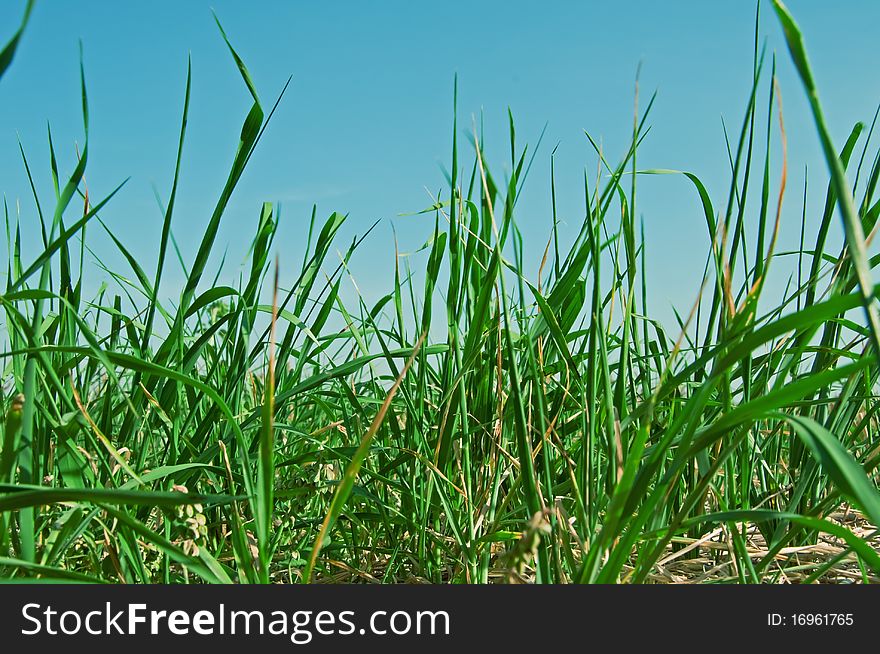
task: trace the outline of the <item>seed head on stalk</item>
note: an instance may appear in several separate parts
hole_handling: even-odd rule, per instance
[[[12,401],[6,415],[2,449],[2,454],[0,454],[0,481],[5,482],[12,481],[14,455],[17,448],[17,436],[21,426],[22,418],[22,412],[25,400],[25,396],[19,393],[13,397]]]

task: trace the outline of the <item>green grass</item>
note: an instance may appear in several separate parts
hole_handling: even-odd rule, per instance
[[[5,415],[0,452],[0,578],[148,583],[217,582],[652,582],[678,579],[736,583],[878,579],[880,562],[873,525],[880,525],[877,296],[867,244],[880,214],[880,158],[860,123],[840,151],[831,141],[798,27],[778,1],[774,6],[803,85],[829,167],[829,183],[815,243],[809,241],[805,206],[798,251],[776,250],[787,177],[784,124],[771,66],[755,37],[754,83],[740,131],[730,143],[731,175],[726,199],[712,198],[695,173],[639,169],[637,159],[653,100],[635,117],[631,145],[618,162],[609,162],[595,142],[599,171],[584,174],[584,207],[577,238],[566,244],[558,234],[555,183],[547,207],[547,247],[537,279],[527,278],[516,206],[534,156],[518,144],[511,118],[509,179],[493,177],[476,128],[466,156],[455,120],[447,189],[426,213],[434,218],[424,270],[413,270],[415,258],[387,260],[388,290],[376,304],[342,298],[349,259],[370,233],[354,241],[335,263],[332,256],[345,215],[312,216],[303,262],[276,252],[277,208],[264,203],[244,276],[235,286],[218,283],[206,271],[228,203],[270,118],[244,63],[222,32],[254,103],[244,120],[227,181],[217,199],[179,297],[166,301],[161,288],[172,238],[181,158],[186,156],[189,72],[183,106],[177,163],[166,203],[155,271],[136,259],[100,218],[113,210],[112,194],[94,203],[86,190],[88,111],[85,79],[81,88],[85,138],[77,166],[65,179],[51,158],[55,197],[41,199],[31,185],[44,249],[30,262],[22,255],[22,223],[6,206],[7,258],[1,404]],[[711,243],[702,279],[693,280],[694,304],[674,331],[651,317],[644,234],[635,212],[639,178],[660,174],[685,176],[701,204]],[[86,234],[105,229],[130,268],[110,272],[96,297],[84,297],[83,274],[91,266]],[[768,271],[784,256],[797,270],[779,296],[764,292]],[[825,245],[840,210],[846,246],[836,253]],[[0,74],[11,63],[20,30],[0,58]],[[293,275],[293,284],[280,288],[278,269]]]

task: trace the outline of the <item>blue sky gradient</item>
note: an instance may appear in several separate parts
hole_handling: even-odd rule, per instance
[[[658,90],[650,133],[639,156],[639,167],[692,170],[704,180],[718,209],[726,201],[729,170],[721,119],[734,134],[739,130],[750,86],[755,4],[751,2],[559,2],[551,6],[532,2],[233,2],[227,0],[135,3],[90,1],[38,3],[13,64],[0,83],[0,188],[13,210],[18,202],[29,247],[38,246],[36,216],[18,149],[19,138],[27,153],[44,203],[52,206],[46,128],[50,123],[63,175],[73,169],[76,143],[82,143],[78,56],[82,40],[90,111],[90,160],[86,178],[94,201],[127,177],[132,179],[101,216],[151,272],[162,223],[152,186],[167,198],[173,172],[188,55],[192,57],[192,101],[174,229],[187,261],[191,261],[227,174],[250,100],[211,16],[212,6],[249,68],[265,104],[270,105],[291,73],[294,80],[231,202],[219,235],[232,273],[243,260],[264,200],[282,202],[282,224],[277,243],[291,270],[299,266],[312,202],[322,217],[335,210],[352,213],[340,244],[381,218],[381,223],[352,264],[361,291],[373,301],[390,286],[393,223],[404,251],[416,249],[430,234],[433,216],[399,217],[428,206],[444,182],[441,166],[450,166],[453,80],[458,74],[460,147],[465,150],[473,117],[485,120],[488,161],[500,180],[509,169],[507,110],[514,112],[518,142],[534,145],[546,122],[548,128],[517,213],[529,246],[527,270],[533,276],[550,229],[549,155],[556,144],[559,204],[563,235],[573,236],[583,216],[582,176],[596,164],[583,129],[599,139],[612,162],[624,153],[632,126],[634,76],[641,61],[641,100]],[[880,2],[859,0],[833,4],[810,0],[791,0],[787,3],[802,27],[835,142],[841,146],[855,120],[870,122],[880,98],[880,74],[874,49]],[[646,223],[650,300],[666,316],[669,302],[686,309],[697,293],[709,241],[697,196],[683,178],[653,176],[640,179],[639,211]],[[807,106],[769,2],[762,4],[761,35],[776,55],[788,137],[789,178],[781,245],[797,243],[805,165],[810,172],[808,227],[818,223],[827,175]],[[108,240],[95,229],[88,237],[97,254],[112,268],[126,268]],[[24,3],[7,1],[0,6],[0,37],[13,32]],[[180,271],[172,265],[164,293],[173,295]]]

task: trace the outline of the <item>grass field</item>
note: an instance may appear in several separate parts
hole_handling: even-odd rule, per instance
[[[537,278],[526,278],[516,202],[533,162],[510,124],[510,178],[493,176],[478,139],[458,139],[468,125],[455,122],[447,190],[432,208],[424,270],[412,270],[416,258],[389,260],[386,294],[377,302],[343,300],[348,260],[370,233],[350,244],[335,242],[346,215],[312,216],[304,261],[281,257],[273,243],[279,219],[276,206],[264,204],[243,280],[215,279],[207,264],[227,205],[270,116],[232,44],[229,49],[253,98],[227,180],[191,262],[179,297],[164,299],[162,277],[179,256],[172,236],[181,156],[185,157],[190,80],[183,103],[177,171],[164,199],[164,220],[157,261],[138,261],[100,218],[113,209],[113,197],[88,197],[88,115],[85,79],[82,93],[85,139],[75,171],[61,172],[52,160],[53,198],[33,193],[35,221],[19,221],[14,207],[6,206],[7,254],[0,405],[5,416],[0,443],[0,575],[2,579],[141,583],[394,582],[475,583],[868,582],[880,579],[878,466],[880,462],[879,321],[871,270],[880,260],[868,252],[879,214],[880,155],[872,145],[873,124],[856,126],[845,144],[831,143],[798,27],[781,3],[774,3],[790,51],[777,60],[761,50],[756,26],[753,88],[739,132],[729,135],[732,170],[727,196],[711,197],[696,174],[640,169],[637,154],[649,122],[651,100],[634,117],[631,147],[613,162],[595,142],[598,167],[584,176],[582,225],[574,242],[558,236],[555,191],[547,201],[547,245]],[[693,279],[693,307],[680,308],[678,326],[651,319],[643,233],[637,212],[638,180],[645,175],[685,175],[700,202],[711,242],[702,279]],[[818,236],[803,230],[800,250],[781,252],[777,245],[783,201],[802,192],[785,185],[792,162],[769,154],[785,145],[785,125],[775,84],[775,67],[794,64],[802,80],[817,131],[828,165],[826,202],[804,210],[822,216]],[[86,236],[106,231],[129,265],[120,271],[95,267]],[[780,294],[764,293],[768,271],[782,257],[797,270]],[[22,230],[39,229],[44,249],[31,260],[22,254]],[[84,296],[84,269],[108,282],[95,297]],[[845,248],[834,252],[825,242],[843,219]],[[279,287],[277,268],[299,271],[292,286]],[[14,62],[15,38],[0,55],[1,71]]]

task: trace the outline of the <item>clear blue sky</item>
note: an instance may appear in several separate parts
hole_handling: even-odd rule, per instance
[[[263,200],[283,202],[280,252],[300,259],[310,206],[315,202],[322,217],[337,209],[352,215],[346,238],[383,219],[353,267],[361,290],[374,301],[388,285],[391,224],[396,226],[404,249],[417,247],[429,235],[432,217],[396,217],[431,204],[426,190],[439,190],[450,155],[453,76],[459,74],[459,115],[463,138],[474,114],[484,111],[489,159],[500,179],[509,160],[506,130],[508,106],[516,117],[518,141],[534,144],[545,123],[550,123],[517,217],[533,248],[533,272],[549,230],[549,153],[556,143],[560,211],[573,233],[581,218],[583,166],[595,167],[584,129],[601,138],[612,161],[622,154],[631,128],[634,74],[642,61],[642,98],[660,91],[639,167],[693,170],[704,179],[718,208],[726,198],[727,160],[720,118],[737,131],[750,87],[754,2],[518,2],[234,2],[226,0],[148,3],[39,1],[14,63],[0,83],[0,188],[12,205],[20,198],[23,222],[33,244],[37,236],[36,219],[16,142],[24,143],[45,204],[51,206],[46,125],[50,122],[64,175],[72,169],[75,142],[82,143],[77,45],[82,39],[91,118],[88,184],[95,200],[129,175],[132,179],[101,216],[151,271],[161,223],[151,184],[166,198],[172,177],[188,53],[193,65],[192,104],[174,229],[190,262],[227,173],[249,98],[210,14],[212,6],[247,65],[267,105],[292,73],[293,82],[232,201],[219,238],[229,249],[230,274],[243,259]],[[880,99],[880,77],[875,48],[880,2],[863,0],[832,4],[815,0],[790,0],[788,4],[802,26],[834,137],[840,145],[857,119],[869,122]],[[646,222],[652,303],[689,305],[698,289],[708,239],[697,199],[686,181],[669,176],[642,179],[639,210]],[[762,32],[777,55],[789,142],[790,184],[782,243],[797,239],[804,165],[811,169],[813,225],[827,176],[805,102],[769,3],[762,4]],[[0,6],[0,36],[4,41],[17,23],[24,3],[7,1]],[[90,242],[108,263],[125,268],[107,240],[96,235]]]

